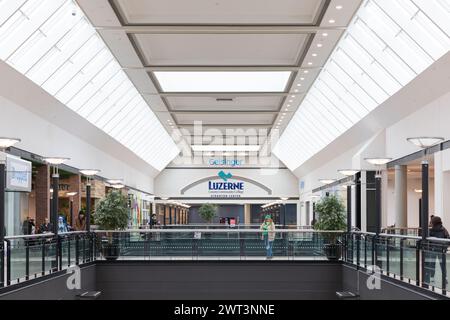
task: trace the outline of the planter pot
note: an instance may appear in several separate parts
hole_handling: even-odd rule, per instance
[[[102,253],[103,257],[107,260],[117,260],[120,255],[120,247],[116,244],[106,243],[102,243]]]
[[[336,261],[340,259],[342,254],[342,248],[341,244],[337,243],[339,244],[325,244],[323,249],[326,256],[328,260],[332,261]]]

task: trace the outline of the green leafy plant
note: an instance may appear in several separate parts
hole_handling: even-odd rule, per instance
[[[334,231],[345,230],[346,226],[346,216],[345,214],[346,210],[340,198],[334,195],[326,197],[322,199],[317,203],[316,202],[315,210],[318,215],[318,220],[315,224],[313,228],[316,230],[329,231]],[[335,243],[337,239],[337,235],[333,233],[329,233],[329,238],[331,243]]]
[[[198,211],[199,214],[202,219],[209,223],[211,222],[213,218],[217,215],[217,206],[213,204],[208,203],[204,203],[206,204],[201,205]]]
[[[119,191],[110,191],[106,196],[106,197],[99,202],[95,209],[95,213],[93,215],[95,219],[96,224],[103,230],[112,230],[125,229],[128,224],[128,215],[127,200],[125,196]]]

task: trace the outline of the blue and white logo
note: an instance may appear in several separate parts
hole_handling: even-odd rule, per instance
[[[225,182],[215,182],[209,181],[208,184],[208,189],[211,191],[235,191],[239,192],[244,190],[244,183],[242,182],[229,182],[228,180],[232,178],[233,177],[231,173],[226,173],[222,170],[218,173],[218,177],[224,181]]]

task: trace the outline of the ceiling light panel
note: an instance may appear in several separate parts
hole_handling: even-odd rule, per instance
[[[350,25],[297,110],[274,149],[274,154],[293,171],[337,138],[398,91],[450,50],[450,6],[448,1],[408,0],[401,1],[383,0],[366,0],[359,9]]]
[[[0,58],[30,79],[67,106],[115,139],[158,170],[162,170],[178,153],[178,149],[155,115],[124,72],[105,44],[73,0],[22,0],[20,1],[0,1]]]
[[[181,72],[164,71],[160,72],[154,72],[154,74],[164,92],[284,92],[286,88],[291,72],[285,71],[263,72],[264,71],[248,72]]]

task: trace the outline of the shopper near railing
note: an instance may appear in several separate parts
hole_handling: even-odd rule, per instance
[[[443,260],[442,255],[447,252],[448,245],[441,243],[429,243],[427,249],[425,253],[425,275],[424,284],[430,284],[431,278],[434,278],[436,269],[436,259],[438,259],[440,264],[441,270],[444,274],[444,269],[446,268],[446,264]],[[428,235],[432,238],[439,238],[446,239],[450,238],[448,230],[443,226],[441,218],[437,216],[433,216],[431,220],[431,228]]]
[[[263,223],[260,228],[262,232],[262,240],[264,240],[264,242],[266,249],[266,258],[268,259],[272,259],[273,255],[272,249],[273,247],[273,243],[275,239],[275,225],[270,215],[266,215],[265,217],[265,221]]]
[[[75,230],[78,231],[85,231],[86,227],[85,216],[85,214],[83,210],[80,210],[78,216],[75,220]]]
[[[48,233],[52,231],[52,224],[50,223],[48,218],[47,217],[44,219],[44,223],[39,227],[39,234]]]

